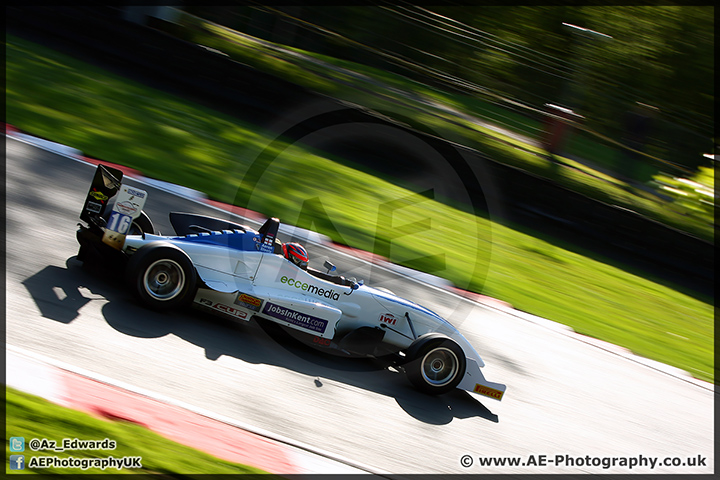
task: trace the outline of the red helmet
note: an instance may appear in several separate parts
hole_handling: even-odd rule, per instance
[[[293,263],[303,269],[307,268],[309,259],[307,252],[303,246],[298,243],[291,242],[289,243],[284,243],[282,246],[284,256]]]

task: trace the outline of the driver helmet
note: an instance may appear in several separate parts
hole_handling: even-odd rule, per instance
[[[284,257],[302,269],[306,269],[309,261],[307,252],[303,246],[298,243],[290,242],[282,244],[283,253]]]

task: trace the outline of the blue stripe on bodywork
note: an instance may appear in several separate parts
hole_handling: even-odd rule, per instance
[[[172,240],[194,243],[214,245],[241,251],[256,251],[261,238],[259,234],[253,232],[241,233],[227,233],[221,232],[205,235],[197,234],[193,234],[185,236],[172,238]]]

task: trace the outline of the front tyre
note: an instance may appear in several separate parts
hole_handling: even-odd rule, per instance
[[[127,274],[130,286],[137,298],[147,307],[157,310],[167,310],[184,306],[191,301],[196,291],[197,275],[192,262],[185,252],[175,246],[161,243],[151,243],[140,248],[129,260]]]
[[[408,349],[406,355],[407,361],[404,368],[409,381],[419,390],[427,394],[436,395],[446,393],[456,388],[462,379],[466,369],[466,359],[462,348],[454,341],[446,336],[438,334],[428,334],[417,339]]]

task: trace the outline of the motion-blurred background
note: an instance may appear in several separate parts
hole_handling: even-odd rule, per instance
[[[193,188],[208,196],[321,232],[337,242],[381,254],[402,265],[443,276],[462,288],[496,297],[515,306],[686,369],[705,379],[711,378],[714,212],[714,8],[675,6],[423,7],[408,4],[338,7],[243,5],[158,7],[7,7],[7,121],[24,131],[78,148],[88,155],[136,168],[150,176]],[[382,217],[380,205],[418,207],[404,216]],[[636,276],[660,288],[636,285]],[[591,264],[577,268],[580,256]],[[630,325],[641,325],[641,336]]]

